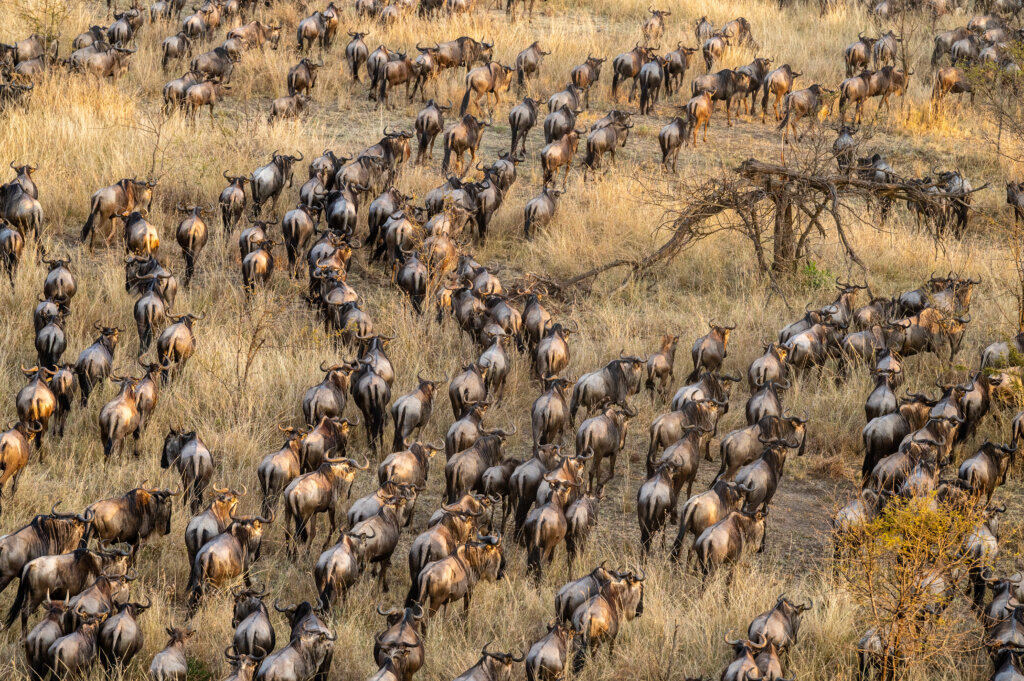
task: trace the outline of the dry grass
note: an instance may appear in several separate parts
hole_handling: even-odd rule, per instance
[[[396,111],[378,112],[342,70],[344,39],[326,56],[311,115],[300,122],[266,125],[269,99],[283,94],[286,69],[295,62],[293,28],[305,12],[282,0],[268,13],[288,26],[280,51],[248,53],[238,67],[229,101],[194,127],[158,116],[161,85],[184,68],[161,74],[158,43],[172,28],[146,25],[130,73],[114,85],[57,72],[38,85],[28,112],[14,111],[0,122],[0,160],[37,163],[48,250],[72,253],[80,287],[70,323],[68,361],[91,341],[94,320],[127,328],[115,365],[120,374],[134,371],[135,335],[118,246],[90,254],[76,243],[92,191],[123,176],[161,176],[151,220],[162,229],[161,257],[181,272],[172,207],[179,201],[211,203],[222,188],[221,172],[248,174],[276,148],[315,157],[324,147],[351,154],[375,142],[384,125],[410,128],[416,107],[395,96]],[[145,479],[174,487],[174,475],[158,468],[159,448],[169,424],[184,424],[199,431],[215,455],[217,481],[257,488],[254,469],[263,455],[279,445],[278,423],[298,424],[302,390],[318,380],[317,364],[336,355],[299,297],[306,284],[278,275],[251,307],[241,293],[236,235],[222,236],[218,225],[201,259],[193,289],[179,292],[177,309],[207,314],[198,327],[199,351],[182,380],[167,388],[136,458],[103,463],[96,417],[113,388],[99,390],[86,411],[73,411],[64,440],[49,442],[46,462],[31,462],[15,503],[7,504],[2,526],[7,532],[60,499],[71,509],[130,488]],[[869,379],[859,374],[838,383],[828,373],[796,383],[786,402],[813,418],[806,460],[792,460],[769,521],[769,551],[742,568],[728,604],[718,581],[705,588],[658,556],[651,562],[645,616],[623,629],[613,660],[603,657],[583,673],[583,679],[661,679],[686,674],[716,675],[729,654],[720,637],[730,628],[742,628],[781,592],[815,599],[794,655],[791,677],[851,679],[853,647],[862,627],[851,604],[822,562],[829,514],[852,490]],[[585,331],[573,343],[572,376],[597,367],[622,349],[639,354],[651,352],[660,334],[671,329],[688,341],[703,333],[709,317],[738,323],[727,366],[743,371],[766,338],[798,314],[805,302],[831,296],[794,281],[786,299],[768,297],[745,244],[732,235],[701,243],[650,279],[605,296],[615,281],[599,283],[593,296],[553,306],[558,317],[576,320]],[[492,237],[477,259],[502,263],[506,281],[527,270],[564,277],[623,253],[642,253],[659,241],[660,208],[651,205],[640,187],[664,181],[657,165],[657,131],[683,99],[659,106],[657,118],[642,119],[615,171],[586,184],[575,171],[553,227],[530,244],[521,241],[521,207],[540,187],[538,130],[530,138],[530,158],[492,225]],[[884,230],[869,218],[853,230],[854,247],[865,257],[876,294],[912,288],[932,270],[960,269],[984,277],[960,362],[974,367],[979,347],[1012,331],[1015,318],[1014,282],[1000,190],[980,193],[978,233],[938,254],[929,240],[912,233],[905,212]],[[466,34],[496,40],[496,55],[505,63],[536,38],[551,52],[534,87],[545,96],[564,85],[570,68],[591,53],[612,57],[634,45],[647,4],[639,0],[585,3],[540,2],[534,22],[506,25],[504,14],[482,7],[478,15],[425,23],[412,17],[383,35],[376,25],[368,43],[404,48]],[[692,0],[673,3],[664,45],[693,44],[692,21],[707,11],[716,25],[741,14],[749,19],[764,53],[805,72],[804,82],[839,83],[842,47],[871,23],[860,9],[846,8],[819,20],[816,9],[798,4],[780,13],[771,2],[727,0],[710,9]],[[527,647],[550,616],[553,590],[568,577],[560,558],[537,591],[523,578],[524,556],[511,550],[509,580],[481,587],[465,629],[456,622],[431,628],[423,680],[451,678],[475,662],[481,646],[494,637],[502,647]],[[934,165],[955,166],[998,187],[1007,169],[982,142],[985,130],[953,107],[938,120],[927,111],[927,31],[914,44],[918,73],[907,99],[908,125],[899,126],[897,113],[880,117],[871,146],[885,151],[894,167],[908,176]],[[417,371],[439,376],[475,358],[476,351],[451,323],[438,326],[430,315],[419,318],[378,269],[367,269],[360,255],[350,279],[380,329],[398,336],[390,351],[398,372],[394,395],[410,390]],[[164,644],[163,626],[184,619],[183,596],[188,572],[181,537],[188,517],[176,509],[171,535],[148,543],[141,556],[139,589],[157,603],[143,619],[148,644],[125,678],[141,678],[151,656]],[[341,639],[332,678],[349,681],[370,676],[376,603],[394,604],[407,589],[405,554],[411,533],[396,551],[392,595],[381,595],[367,579],[333,618]],[[17,365],[34,360],[30,314],[45,273],[30,252],[13,293],[0,286],[0,394],[14,395],[23,383]],[[636,561],[635,495],[640,471],[621,464],[583,564]],[[683,150],[684,174],[702,176],[752,156],[777,157],[780,141],[775,129],[745,118],[729,131],[716,116],[709,146]],[[284,601],[311,598],[314,555],[292,564],[284,557],[282,529],[274,526],[254,575]],[[198,680],[226,674],[221,652],[230,639],[228,596],[212,597],[193,622],[200,631],[188,647]],[[523,358],[516,357],[504,404],[490,414],[490,423],[528,425],[528,408],[537,393]],[[963,376],[965,370],[928,357],[910,360],[910,388],[928,389],[938,377]],[[241,392],[238,367],[262,311],[272,312],[265,346]],[[102,3],[74,3],[63,40],[105,19]],[[400,186],[421,196],[439,182],[438,160],[404,172]],[[493,159],[507,147],[506,100],[484,138],[481,158]],[[0,636],[0,675],[18,677],[22,655],[15,631]],[[851,278],[837,243],[821,242],[811,250],[817,266]],[[644,451],[647,425],[659,410],[638,397],[641,412],[630,432],[628,451]],[[934,678],[982,678],[988,664],[972,653],[956,668],[934,670]],[[28,33],[16,14],[0,11],[0,40]],[[609,109],[607,67],[586,123]],[[458,99],[462,75],[449,74],[440,83],[437,100]],[[427,435],[432,439],[446,431],[449,408],[441,399]],[[442,477],[436,464],[422,509],[437,506]],[[742,395],[722,425],[724,433],[742,422]],[[510,455],[526,456],[529,444],[521,434],[508,445]],[[1007,425],[988,421],[979,437],[1000,438]],[[746,64],[754,54],[735,49],[723,65]],[[341,30],[368,26],[347,9]],[[357,480],[356,495],[373,489],[370,475]],[[690,367],[685,349],[679,356],[677,376]],[[291,207],[298,184],[278,207]],[[1004,490],[999,498],[1021,510]]]

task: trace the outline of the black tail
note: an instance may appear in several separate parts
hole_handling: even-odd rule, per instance
[[[381,76],[380,79],[379,88],[378,103],[381,104],[386,101],[385,100],[387,89],[387,85],[388,81],[386,77]]]
[[[575,648],[573,658],[573,669],[575,675],[581,673],[585,665],[588,650],[587,645],[582,635],[575,640]]]
[[[521,69],[517,69],[517,85],[521,90],[524,86],[524,70],[520,68]]]
[[[461,102],[460,111],[460,116],[464,116],[468,109],[472,89],[467,82],[466,90]]]
[[[527,574],[533,577],[534,581],[539,584],[542,576],[541,567],[541,549],[539,546],[535,546],[530,549],[527,558]]]
[[[451,154],[452,148],[447,139],[445,141],[445,149],[441,169],[442,174],[447,174],[449,170]]]
[[[417,152],[417,160],[421,159],[426,153],[428,145],[427,136],[425,133],[419,136],[419,140]]]
[[[410,588],[405,601],[405,607],[412,607],[419,602],[420,595],[419,590],[419,575],[417,578],[413,579],[410,585]]]
[[[8,628],[14,623],[17,618],[19,613],[24,606],[28,595],[29,587],[27,579],[21,578],[16,596],[5,619],[4,628]]]
[[[330,609],[333,604],[335,597],[333,581],[328,578],[318,596],[320,609],[325,612]]]
[[[91,212],[81,231],[81,240],[84,244],[89,238],[93,229],[93,224],[94,220],[95,212]]]

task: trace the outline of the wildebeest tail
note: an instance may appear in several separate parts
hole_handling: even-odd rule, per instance
[[[94,220],[98,210],[98,199],[94,199],[91,203],[90,209],[90,213],[82,229],[81,235],[81,239],[84,243],[88,239],[94,227]]]
[[[421,589],[421,580],[425,579],[422,574],[415,579],[411,581],[410,588],[405,601],[405,607],[411,607],[420,602],[421,596],[423,589]]]
[[[472,89],[467,81],[466,90],[462,99],[460,107],[460,116],[464,116],[468,109]]]
[[[16,596],[6,616],[4,623],[4,628],[8,628],[14,623],[25,603],[28,596],[29,585],[23,568]]]
[[[587,643],[584,636],[578,634],[574,641],[573,667],[574,675],[581,673],[585,665],[588,649]]]
[[[698,351],[693,370],[686,379],[687,383],[691,383],[695,381],[699,378],[700,370],[703,364],[703,346]]]
[[[784,130],[788,124],[790,115],[789,98],[789,94],[784,98],[783,107],[785,113],[783,119],[777,127],[778,130]]]

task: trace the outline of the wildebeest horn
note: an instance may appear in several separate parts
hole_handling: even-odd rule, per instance
[[[346,460],[352,467],[358,470],[364,471],[368,469],[370,465],[368,457],[364,455],[364,465],[359,465],[355,460],[350,458]]]
[[[386,617],[396,613],[396,609],[394,608],[389,609],[386,611],[382,610],[381,605],[378,605],[376,609],[377,614]]]
[[[724,641],[727,645],[735,647],[741,643],[741,639],[730,639],[729,634],[733,631],[731,630],[724,635]]]

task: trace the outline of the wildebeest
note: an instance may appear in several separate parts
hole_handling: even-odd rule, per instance
[[[25,240],[23,234],[0,217],[0,267],[7,273],[12,289],[15,285],[15,275],[24,250]]]
[[[441,105],[431,99],[417,115],[414,126],[418,141],[416,163],[422,163],[425,155],[433,159],[433,149],[436,138],[444,130],[444,113],[451,109],[450,105]]]
[[[322,60],[314,62],[308,58],[303,58],[299,63],[289,69],[286,80],[289,95],[294,95],[300,92],[304,94],[309,95],[312,89],[316,84],[318,71],[324,64]]]
[[[501,64],[495,60],[487,64],[475,68],[468,72],[465,79],[465,90],[460,108],[460,115],[464,116],[468,113],[471,104],[479,110],[479,100],[481,96],[486,97],[486,106],[491,112],[491,98],[493,94],[495,108],[501,101],[501,94],[508,91],[511,84],[514,68]]]
[[[293,174],[292,169],[293,164],[303,160],[304,155],[295,156],[280,154],[275,150],[272,154],[271,162],[253,171],[250,181],[253,201],[253,215],[259,217],[263,204],[270,200],[272,211],[276,209],[276,203],[285,186],[291,187]]]
[[[761,105],[762,111],[762,123],[765,122],[766,113],[769,96],[774,96],[773,105],[776,121],[781,120],[780,105],[784,99],[793,89],[793,82],[803,73],[793,71],[789,64],[785,64],[768,73],[763,80]]]
[[[561,138],[546,145],[540,152],[543,175],[543,181],[545,186],[557,179],[558,170],[564,165],[565,171],[563,178],[563,190],[566,185],[573,158],[577,151],[580,135],[584,134],[586,130],[574,129],[566,133]]]
[[[706,529],[695,541],[694,546],[698,566],[705,578],[721,566],[738,563],[749,546],[761,553],[765,546],[767,509],[754,512],[738,511],[731,512],[721,520]],[[730,571],[730,580],[734,574]]]
[[[312,680],[321,681],[327,678],[333,654],[333,644],[338,637],[322,625],[316,626],[307,626],[293,627],[290,641],[288,645],[268,655],[259,666],[254,681],[299,681]]]
[[[718,325],[712,320],[709,324],[709,332],[696,340],[691,350],[691,354],[694,368],[685,380],[689,383],[696,381],[701,371],[706,370],[714,372],[719,370],[728,354],[727,350],[730,334],[737,326]]]
[[[533,239],[533,232],[539,227],[546,227],[554,217],[558,204],[558,198],[565,192],[545,186],[539,195],[529,200],[524,208],[524,234],[527,239]]]
[[[727,126],[732,127],[732,104],[736,97],[744,95],[748,92],[749,75],[728,69],[722,69],[712,74],[706,74],[696,77],[691,83],[691,92],[693,96],[686,107],[690,124],[694,126],[698,121],[703,122],[712,114],[715,101],[722,101],[726,103]],[[707,99],[702,103],[699,98],[703,94]]]
[[[539,72],[544,56],[550,55],[550,52],[546,52],[541,49],[538,41],[534,41],[532,44],[518,54],[516,58],[515,65],[517,77],[517,85],[520,90],[528,85],[525,80],[535,78]]]
[[[582,64],[574,67],[570,74],[570,78],[573,85],[579,91],[583,93],[583,109],[589,109],[589,93],[592,86],[599,81],[602,64],[607,59],[594,57],[588,54],[587,60]]]
[[[574,424],[577,410],[582,406],[589,411],[608,401],[613,404],[625,406],[629,397],[638,393],[641,387],[640,383],[645,361],[640,357],[627,356],[621,351],[619,358],[612,360],[604,368],[580,376],[574,386],[569,407],[570,424]]]
[[[831,95],[835,92],[827,89],[816,83],[807,88],[787,94],[783,101],[783,109],[784,115],[777,129],[784,130],[783,140],[787,142],[789,133],[796,134],[796,123],[803,118],[807,117],[810,123],[809,127],[814,125],[818,119],[821,111],[826,105],[823,95]],[[806,134],[806,130],[797,137],[798,141]]]
[[[196,632],[190,627],[183,629],[169,627],[164,630],[170,637],[165,647],[154,656],[149,667],[149,677],[155,681],[185,681],[188,670],[188,663],[186,659],[184,648],[186,641]]]
[[[1016,450],[1016,446],[1000,445],[986,440],[979,448],[977,452],[963,461],[958,471],[958,476],[965,484],[966,488],[979,497],[985,495],[985,503],[991,503],[991,499],[997,486],[1001,484],[1005,484],[1008,468],[1012,463]]]
[[[539,103],[527,96],[522,102],[511,109],[508,117],[512,140],[509,153],[516,154],[526,152],[526,139],[530,131],[536,125],[539,109]]]
[[[607,642],[611,650],[622,624],[642,615],[644,608],[644,583],[647,574],[641,570],[636,572],[629,570],[624,572],[612,572],[613,579],[604,582],[599,585],[597,593],[584,602],[573,612],[571,620],[575,634],[573,668],[577,675],[582,669],[588,656],[592,658],[601,644]]]
[[[222,227],[225,233],[236,226],[245,209],[246,204],[245,185],[250,179],[243,176],[229,176],[225,170],[222,174],[229,184],[221,193],[218,200],[222,223]]]
[[[27,633],[27,620],[49,594],[55,597],[72,597],[81,592],[103,574],[124,574],[128,560],[128,553],[123,551],[94,551],[84,548],[77,548],[69,552],[56,555],[44,555],[26,562],[22,570],[18,591],[5,620],[4,628],[9,628],[20,615],[23,635]]]
[[[24,566],[31,561],[42,556],[65,554],[77,548],[88,530],[94,515],[88,511],[84,514],[67,513],[63,514],[57,513],[56,509],[60,502],[56,502],[49,514],[36,515],[28,524],[0,538],[0,591],[6,588],[13,579],[20,577]]]
[[[182,487],[185,492],[185,500],[189,503],[192,514],[200,513],[203,502],[203,496],[213,474],[213,460],[211,452],[195,431],[186,431],[172,427],[165,437],[161,459],[161,468],[167,469],[174,465],[182,479]]]
[[[426,565],[411,586],[406,602],[406,608],[418,603],[425,610],[422,625],[425,634],[428,617],[436,615],[437,611],[451,602],[461,598],[467,613],[476,585],[481,581],[495,581],[504,577],[505,562],[500,537],[478,535],[476,539],[460,545],[447,558]]]
[[[94,244],[95,233],[98,228],[106,231],[106,241],[108,245],[114,234],[113,218],[122,214],[148,209],[152,200],[153,190],[159,181],[143,181],[125,178],[112,185],[96,191],[91,197],[89,217],[82,229],[81,238],[83,243],[88,242],[91,250]]]
[[[652,58],[657,48],[642,46],[637,43],[631,51],[618,55],[613,61],[613,78],[611,96],[614,101],[618,101],[618,89],[620,82],[629,79],[632,83],[628,98],[631,102],[635,96],[637,85],[637,79],[640,73],[642,66]]]
[[[161,45],[162,51],[161,67],[166,71],[168,63],[173,60],[179,60],[185,58],[190,57],[192,52],[192,40],[186,33],[182,31],[173,36],[165,38]]]
[[[669,123],[663,127],[659,133],[659,143],[662,153],[662,166],[667,171],[671,163],[671,170],[675,174],[679,154],[684,143],[688,143],[687,121],[678,116]],[[694,135],[697,129],[694,128]]]
[[[90,535],[103,542],[125,542],[131,547],[130,557],[133,562],[142,542],[155,533],[166,535],[170,532],[173,497],[179,496],[184,492],[155,488],[138,487],[129,491],[122,495],[95,502],[86,509],[86,513],[91,513],[92,520]]]
[[[442,172],[447,174],[451,166],[453,155],[458,168],[459,177],[465,174],[467,167],[463,159],[465,152],[469,150],[470,156],[469,166],[471,167],[476,161],[476,153],[479,147],[484,130],[491,125],[487,122],[477,119],[471,114],[464,114],[461,120],[444,133],[443,141],[445,153],[442,163]]]
[[[42,228],[43,216],[41,205],[33,194],[35,187],[31,180],[25,181],[23,177],[27,179],[27,175],[23,170],[14,181],[0,185],[0,219],[4,219],[24,237],[33,236],[38,237]]]
[[[232,522],[222,532],[202,546],[192,563],[188,585],[188,604],[190,612],[194,612],[208,589],[219,588],[229,581],[242,576],[247,586],[251,586],[249,571],[253,562],[259,559],[264,526],[273,522],[274,518],[272,513],[270,519],[259,516],[241,517],[231,516]]]
[[[934,77],[931,97],[934,104],[937,108],[940,99],[950,93],[959,95],[962,99],[964,93],[970,93],[970,103],[974,104],[974,91],[970,81],[963,70],[957,67],[942,67],[937,70]]]
[[[847,46],[844,51],[844,60],[846,67],[846,77],[849,78],[859,71],[862,71],[868,67],[871,57],[874,45],[878,39],[865,36],[860,32],[857,41]]]
[[[589,451],[594,458],[589,475],[588,492],[599,494],[604,485],[614,478],[617,455],[624,448],[629,420],[637,416],[637,411],[626,403],[621,406],[605,406],[601,413],[583,422],[577,432],[575,444],[577,457]],[[607,477],[601,478],[601,464],[606,456],[609,460],[609,468]]]

